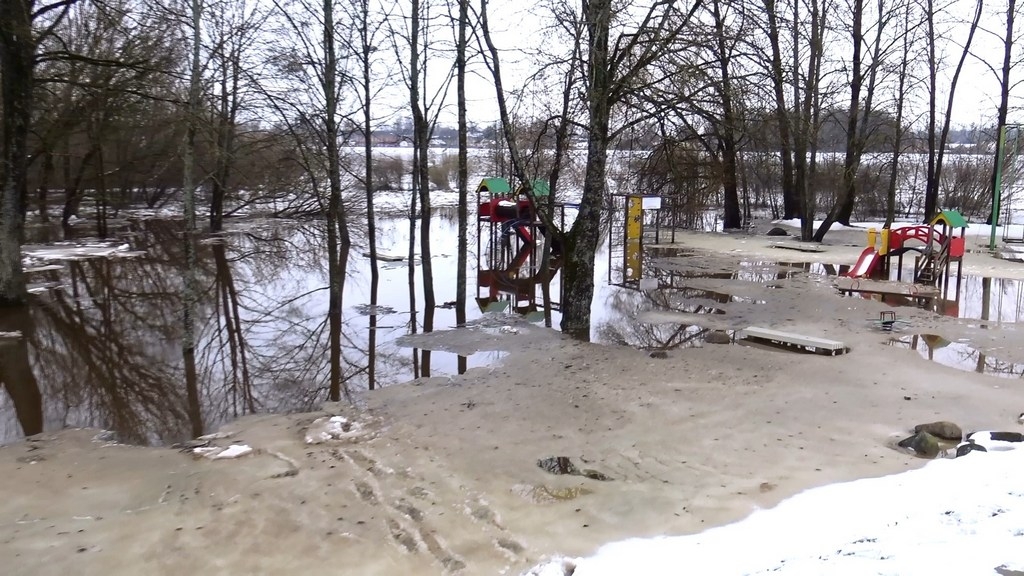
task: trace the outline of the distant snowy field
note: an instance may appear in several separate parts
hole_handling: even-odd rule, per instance
[[[715,575],[895,575],[1024,575],[1024,448],[991,451],[931,462],[921,469],[885,477],[831,485],[805,491],[771,509],[759,511],[740,522],[689,536],[632,539],[605,545],[589,558],[556,558],[529,571],[528,576]]]

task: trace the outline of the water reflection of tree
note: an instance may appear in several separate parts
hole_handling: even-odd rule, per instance
[[[599,341],[620,345],[624,345],[647,349],[669,349],[687,346],[702,340],[708,329],[693,325],[676,323],[653,323],[636,321],[636,317],[642,312],[649,310],[661,310],[691,313],[714,313],[715,309],[704,304],[685,302],[690,298],[702,298],[708,293],[701,290],[659,290],[648,293],[623,289],[613,291],[606,302],[607,308],[615,313],[611,320],[600,323],[596,330]]]
[[[170,229],[157,225],[148,229],[152,239],[149,258],[111,260],[101,259],[66,262],[65,289],[50,292],[31,308],[35,329],[30,343],[35,355],[34,366],[40,381],[44,382],[52,419],[63,425],[98,425],[113,428],[130,441],[160,441],[177,437],[188,428],[189,418],[182,382],[179,351],[175,348],[179,337],[177,276],[173,265],[180,256],[180,243],[173,242]],[[201,267],[197,274],[208,277],[208,271]]]
[[[66,262],[62,270],[45,272],[35,278],[64,285],[35,299],[29,313],[23,346],[2,349],[2,376],[14,400],[16,414],[24,429],[39,431],[45,413],[47,427],[96,426],[116,429],[125,440],[136,442],[171,442],[189,435],[192,428],[180,346],[181,327],[180,266],[184,252],[175,224],[155,220],[137,225],[134,247],[148,251],[144,258],[96,259]],[[196,310],[196,352],[201,420],[210,429],[233,417],[260,411],[289,411],[309,409],[328,397],[330,370],[327,351],[325,246],[322,227],[313,222],[249,228],[197,244],[199,298]],[[378,385],[389,385],[409,377],[410,358],[394,349],[369,346],[365,318],[346,311],[341,329],[346,387],[367,389],[370,351],[378,357]],[[34,377],[45,401],[45,412],[30,394]],[[381,313],[379,324],[391,324],[397,317]],[[7,383],[14,371],[22,389]],[[0,320],[9,325],[14,321],[6,314]],[[394,330],[406,330],[403,321]]]
[[[660,323],[656,324],[636,322],[637,315],[644,311],[655,310],[693,314],[721,314],[725,305],[738,299],[724,291],[690,287],[694,279],[714,279],[749,282],[751,286],[767,287],[796,273],[806,273],[810,268],[768,261],[744,261],[737,265],[729,264],[734,270],[728,271],[716,270],[716,263],[703,260],[686,261],[684,257],[682,270],[676,261],[666,261],[657,266],[651,265],[645,271],[645,278],[656,281],[661,288],[647,292],[622,289],[613,291],[606,304],[608,309],[616,313],[612,320],[601,323],[597,328],[598,337],[605,342],[651,349],[666,349],[689,346],[702,341],[709,329],[697,325],[681,323]],[[764,300],[754,300],[760,304]]]
[[[33,331],[28,308],[22,306],[0,310],[0,332],[20,332],[24,336],[20,338],[0,338],[0,384],[6,391],[12,402],[21,431],[25,435],[36,434],[43,431],[42,396],[29,357],[29,348],[28,339]]]

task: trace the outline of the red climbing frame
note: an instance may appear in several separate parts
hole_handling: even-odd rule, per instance
[[[904,248],[904,243],[909,240],[917,240],[925,244],[929,244],[934,243],[939,246],[943,246],[946,240],[946,236],[931,226],[920,225],[918,226],[909,226],[891,229],[889,233],[889,251],[892,251]]]

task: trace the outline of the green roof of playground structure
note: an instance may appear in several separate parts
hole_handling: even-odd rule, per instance
[[[543,180],[533,180],[532,185],[531,185],[534,196],[539,197],[547,197],[550,193],[550,188],[548,182]]]
[[[499,196],[508,195],[511,191],[511,187],[507,179],[499,177],[490,177],[482,180],[478,188],[478,192],[484,192],[494,196]],[[550,186],[545,180],[532,180],[531,187],[535,197],[547,197],[550,193]],[[524,187],[520,186],[519,191],[522,192]]]
[[[481,182],[478,188],[478,192],[486,192],[493,196],[498,195],[503,195],[507,194],[511,191],[511,187],[509,183],[505,178],[495,177],[484,178]]]
[[[944,210],[937,215],[932,221],[932,224],[942,221],[952,228],[964,228],[968,227],[968,224],[964,217],[957,210]]]

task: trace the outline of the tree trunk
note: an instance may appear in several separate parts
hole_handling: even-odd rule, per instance
[[[203,434],[203,424],[200,406],[198,379],[195,354],[195,317],[198,306],[198,265],[195,245],[196,217],[195,195],[196,189],[195,166],[195,146],[198,116],[201,94],[201,65],[200,58],[201,36],[201,0],[191,0],[191,22],[193,29],[192,41],[190,82],[186,115],[187,119],[186,135],[183,153],[183,184],[185,228],[183,238],[185,257],[185,269],[183,273],[182,301],[183,309],[182,355],[184,364],[187,407],[193,438]]]
[[[0,0],[0,70],[0,108],[2,108],[3,146],[0,168],[0,306],[11,306],[23,304],[27,295],[21,260],[21,244],[22,240],[24,200],[26,189],[28,151],[27,141],[32,114],[35,43],[32,28],[31,3],[20,0]]]
[[[466,61],[468,14],[469,0],[458,0],[458,20],[456,65],[457,79],[458,152],[457,185],[459,198],[458,215],[458,241],[456,303],[456,325],[463,326],[467,320],[467,295],[466,277],[468,272],[468,182],[468,154],[466,80]],[[465,370],[460,365],[460,373]],[[466,361],[460,359],[460,364]]]
[[[793,156],[790,115],[784,94],[785,77],[783,73],[778,23],[775,0],[763,0],[769,28],[768,35],[771,51],[772,82],[775,96],[775,110],[779,133],[782,174],[783,218],[790,219],[799,217],[802,212],[800,196],[797,192],[794,181]]]
[[[590,337],[591,305],[594,289],[594,260],[599,241],[601,208],[606,191],[607,150],[609,139],[611,72],[609,68],[609,32],[611,16],[611,0],[592,0],[584,5],[584,17],[589,35],[588,86],[587,94],[589,139],[583,191],[578,214],[566,244],[567,254],[563,280],[565,297],[563,304],[561,327],[562,332],[576,339],[587,341]]]
[[[810,0],[811,9],[810,18],[811,35],[808,41],[807,73],[804,77],[798,135],[794,135],[796,156],[795,170],[797,179],[797,188],[802,197],[803,211],[801,217],[801,239],[805,241],[813,240],[813,227],[816,210],[816,188],[815,181],[817,150],[817,134],[820,121],[820,92],[821,66],[824,50],[822,39],[826,17],[824,9],[828,4],[819,4],[819,0]],[[799,47],[794,45],[794,70],[799,68]],[[798,21],[796,5],[794,3],[794,19]]]
[[[371,308],[369,337],[368,378],[368,387],[371,391],[376,385],[376,326],[377,320],[376,307],[378,299],[379,277],[380,277],[377,259],[375,207],[374,201],[372,133],[372,87],[371,75],[372,55],[375,49],[370,38],[369,0],[361,0],[359,8],[361,21],[360,32],[360,52],[362,71],[362,100],[364,148],[364,183],[366,202],[367,239],[370,258],[370,304]]]
[[[338,119],[338,65],[335,44],[334,9],[332,0],[324,0],[323,5],[324,22],[323,27],[324,65],[323,84],[325,99],[324,125],[326,145],[329,191],[327,222],[329,302],[328,321],[330,336],[330,366],[329,397],[331,401],[340,401],[343,392],[346,398],[351,402],[350,392],[346,386],[343,391],[342,341],[342,324],[343,292],[350,242],[349,232],[341,200],[342,195]]]
[[[721,163],[724,200],[724,214],[723,229],[736,229],[742,227],[742,217],[740,210],[737,186],[737,173],[735,125],[736,121],[732,98],[732,87],[730,65],[731,59],[726,41],[725,23],[720,10],[720,0],[712,0],[712,11],[715,21],[718,56],[718,63],[720,68],[722,117],[719,132],[721,151]]]
[[[890,178],[887,193],[886,220],[883,227],[890,228],[894,220],[896,211],[896,196],[898,181],[900,157],[902,153],[903,139],[905,132],[903,125],[903,120],[907,87],[907,77],[911,44],[909,36],[909,20],[910,12],[909,7],[904,6],[903,47],[898,79],[896,110],[895,122],[896,126],[896,132],[893,144]]]
[[[959,78],[968,55],[983,12],[983,0],[977,0],[976,7],[976,12],[970,28],[967,40],[963,46],[960,58],[951,81],[948,96],[946,109],[934,163],[933,176],[927,197],[932,199],[931,211],[926,205],[925,222],[929,222],[938,211],[938,195],[945,149],[952,118],[952,110]]]
[[[843,211],[847,203],[852,207],[855,195],[857,172],[859,168],[861,144],[859,140],[858,124],[860,111],[861,87],[862,83],[861,70],[862,61],[861,54],[863,39],[862,31],[863,13],[863,0],[852,0],[853,22],[851,31],[853,48],[851,61],[850,100],[848,114],[846,147],[842,177],[842,193],[814,235],[814,241],[821,242],[833,224]]]
[[[936,171],[936,133],[938,88],[937,83],[937,70],[938,64],[935,31],[935,15],[934,0],[927,0],[924,7],[925,11],[927,42],[928,86],[928,118],[927,139],[928,153],[926,179],[926,188],[924,202],[924,221],[928,221],[936,209],[938,192],[938,175]]]
[[[426,20],[421,16],[421,11],[427,8],[418,0],[413,0],[411,11],[410,98],[413,117],[413,144],[419,153],[413,167],[413,178],[417,180],[420,205],[420,248],[424,303],[423,332],[431,332],[435,307],[430,240],[431,203],[430,201],[428,156],[429,146],[429,127],[426,115],[426,106],[422,99],[426,97],[421,92],[423,75],[420,67],[421,59],[425,62],[426,41],[424,41],[423,54],[421,58],[420,40],[421,27]],[[423,351],[421,358],[421,372],[423,376],[430,376],[430,351]]]
[[[881,64],[883,35],[889,18],[884,0],[877,0],[878,21],[875,27],[875,37],[873,42],[871,61],[868,72],[868,81],[866,89],[858,134],[857,163],[859,164],[869,136],[869,130],[871,117],[874,112],[873,107],[874,98],[877,85],[878,71]],[[850,226],[856,202],[856,187],[849,189],[849,194],[845,197],[835,221],[848,226]]]
[[[578,67],[578,59],[572,59],[562,89],[562,97],[560,117],[555,136],[554,155],[549,176],[549,193],[544,210],[546,214],[545,222],[553,222],[555,203],[563,163],[570,144],[569,139],[570,113]],[[541,270],[551,273],[542,285],[542,296],[544,304],[545,327],[552,328],[552,305],[551,282],[555,270],[561,266],[565,256],[564,240],[561,232],[546,225],[546,239],[542,255]],[[574,48],[578,51],[580,43],[579,28],[576,28],[577,33],[575,37]],[[552,262],[553,258],[558,260],[557,267]],[[563,295],[559,295],[560,301]]]
[[[997,113],[997,140],[999,132],[1006,126],[1008,112],[1008,100],[1010,88],[1010,75],[1013,58],[1015,8],[1016,0],[1008,0],[1006,15],[1006,31],[1003,39],[1004,43],[1004,50],[1000,81],[1000,102]],[[993,163],[993,170],[991,179],[992,203],[988,224],[993,224],[992,218],[998,224],[999,215],[995,213],[996,207],[996,198],[1000,191],[996,189],[999,163],[999,156],[1005,152],[997,146],[995,159]]]
[[[37,203],[41,221],[45,222],[49,222],[48,205],[48,193],[55,166],[52,152],[48,150],[43,152],[44,157],[42,165],[42,172],[40,181],[37,192]]]
[[[487,13],[487,0],[480,0],[481,9],[479,14],[481,34],[490,55],[490,64],[498,105],[500,120],[500,126],[506,145],[513,175],[524,185],[529,185],[530,179],[527,174],[514,137],[515,133],[508,110],[503,87],[499,53],[493,42],[490,34]],[[563,244],[563,231],[556,227],[548,212],[539,209],[537,214],[547,230],[552,234],[552,240]],[[526,186],[526,193],[533,205],[537,205],[536,199],[531,188]],[[500,148],[498,139],[495,139],[495,152],[504,156],[504,149]],[[607,39],[606,37],[605,59],[607,62]],[[504,168],[504,160],[499,161]]]

